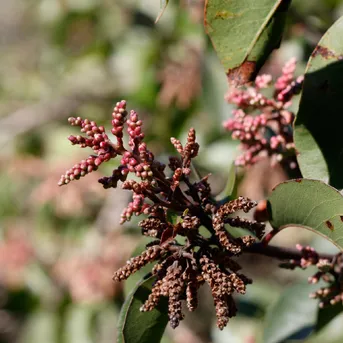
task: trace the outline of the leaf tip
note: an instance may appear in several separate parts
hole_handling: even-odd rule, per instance
[[[227,73],[227,77],[230,84],[236,87],[241,86],[253,80],[254,77],[256,76],[257,70],[256,62],[252,61],[246,61],[239,65],[239,66],[232,69],[229,69]]]
[[[161,8],[159,13],[155,21],[155,24],[159,23],[158,22],[161,18],[168,4],[169,0],[161,0],[161,4],[160,6]]]

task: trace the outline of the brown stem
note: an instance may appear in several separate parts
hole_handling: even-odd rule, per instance
[[[266,246],[262,243],[256,243],[251,246],[244,249],[245,252],[250,253],[262,255],[282,260],[289,260],[291,259],[296,260],[300,260],[303,256],[303,254],[299,251],[295,249],[289,248],[280,247],[272,246]],[[319,254],[319,258],[331,260],[333,259],[335,255],[333,254]]]
[[[194,184],[193,186],[186,175],[185,177],[184,175],[183,180],[188,187],[189,189],[189,194],[197,204],[200,204],[201,202],[201,200],[196,189],[195,190]]]
[[[171,182],[167,180],[163,172],[161,172],[153,165],[152,164],[151,168],[154,174],[155,179],[158,181],[159,186],[167,193],[170,191],[171,183]],[[170,202],[174,203],[178,202],[183,204],[186,208],[191,206],[192,204],[182,192],[178,186],[173,193],[173,196],[174,200],[179,200],[177,201],[172,201]]]
[[[262,240],[261,244],[265,246],[268,246],[271,241],[281,230],[277,229],[274,228],[274,229],[264,236]]]

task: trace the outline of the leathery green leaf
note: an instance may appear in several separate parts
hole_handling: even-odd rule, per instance
[[[214,47],[226,71],[229,80],[237,85],[245,84],[253,79],[272,51],[279,46],[284,28],[286,13],[292,0],[207,0],[205,4],[205,24],[206,32],[210,37]]]
[[[227,200],[228,199],[231,197],[236,185],[236,168],[234,164],[235,163],[232,163],[229,169],[227,181],[225,186],[222,192],[216,197],[218,201],[221,201],[223,199]]]
[[[297,226],[305,228],[317,233],[335,244],[338,248],[343,249],[343,197],[337,190],[321,181],[317,180],[301,179],[287,181],[280,184],[273,190],[268,200],[268,208],[270,220],[273,227],[277,229],[281,229],[288,226],[297,227]]]
[[[304,85],[298,112],[295,123],[294,136],[295,143],[298,154],[297,158],[303,177],[322,180],[339,189],[343,189],[343,137],[342,133],[343,121],[343,104],[342,100],[343,94],[343,16],[332,25],[322,38],[309,59],[305,75]]]
[[[160,11],[155,21],[156,24],[159,21],[163,14],[168,4],[169,0],[160,0]]]
[[[150,294],[155,277],[148,275],[141,280],[128,296],[122,307],[118,327],[117,343],[158,343],[161,339],[168,321],[168,317],[167,300],[163,298],[158,306],[153,311],[147,312],[140,312],[140,308],[147,299],[149,294]]]
[[[309,298],[309,294],[321,286],[304,283],[299,283],[285,289],[285,290],[280,296],[277,302],[272,305],[269,309],[266,316],[265,321],[264,337],[263,342],[266,343],[280,343],[295,340],[303,341],[314,329],[316,322],[318,303],[318,301]]]
[[[316,326],[316,330],[317,332],[321,330],[325,327],[338,315],[343,312],[343,307],[342,303],[337,303],[337,304],[323,308],[319,309],[318,314],[318,316]]]

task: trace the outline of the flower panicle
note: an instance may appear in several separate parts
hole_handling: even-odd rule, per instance
[[[248,198],[240,197],[214,209],[208,217],[214,230],[212,241],[201,236],[199,229],[202,222],[198,216],[192,214],[191,208],[181,215],[179,221],[173,223],[168,220],[167,209],[162,206],[151,208],[148,218],[141,221],[139,225],[142,229],[142,234],[153,237],[154,241],[150,243],[142,254],[129,260],[125,266],[121,268],[115,273],[114,280],[120,281],[125,279],[149,262],[155,263],[151,273],[155,276],[155,281],[150,295],[141,308],[143,312],[153,310],[158,304],[162,296],[168,298],[168,313],[170,324],[174,329],[184,317],[181,304],[184,300],[189,311],[194,311],[198,304],[197,292],[204,283],[208,284],[211,290],[216,310],[217,325],[221,330],[225,327],[231,317],[235,316],[237,311],[233,298],[233,293],[245,294],[247,285],[252,282],[248,277],[238,272],[242,267],[235,261],[234,257],[243,252],[244,248],[249,246],[256,240],[251,236],[245,236],[235,239],[225,228],[225,222],[230,219],[244,223],[246,228],[255,234],[257,222],[248,220],[234,215],[239,209],[248,212],[257,204]],[[177,235],[183,236],[187,239],[184,245],[179,244],[175,239]],[[221,232],[217,232],[216,225],[221,225]],[[263,224],[259,222],[259,229],[264,228]],[[225,232],[225,239],[220,235]]]
[[[319,299],[319,307],[322,308],[339,303],[343,303],[343,285],[342,281],[343,275],[343,253],[338,253],[333,259],[321,258],[315,249],[309,246],[303,246],[298,243],[296,247],[301,254],[301,258],[298,260],[290,260],[282,264],[281,267],[289,269],[301,268],[305,269],[311,266],[314,266],[318,269],[316,273],[308,278],[308,282],[311,284],[316,284],[321,280],[327,283],[327,285],[310,294],[310,298]]]
[[[236,165],[241,166],[246,166],[253,165],[261,159],[268,156],[271,158],[272,164],[281,163],[292,169],[296,168],[295,151],[292,126],[295,116],[289,109],[293,97],[301,92],[304,76],[294,77],[296,66],[296,59],[293,58],[283,67],[281,76],[273,83],[271,75],[266,74],[257,76],[253,85],[246,88],[230,88],[225,98],[230,103],[234,104],[236,107],[233,111],[233,117],[226,120],[223,124],[224,128],[231,133],[232,138],[240,141],[243,152],[236,160]],[[264,90],[267,88],[273,88],[273,96],[266,96]]]
[[[124,123],[127,115],[126,106],[126,101],[123,100],[117,103],[112,114],[112,133],[117,137],[117,144],[113,144],[106,133],[104,126],[98,126],[95,121],[91,121],[80,117],[70,117],[68,120],[71,126],[77,126],[81,128],[81,132],[87,136],[76,135],[78,136],[68,136],[69,141],[74,145],[78,145],[82,148],[90,147],[94,151],[94,155],[89,156],[88,158],[76,164],[63,175],[61,177],[58,183],[61,186],[85,176],[93,171],[97,170],[101,164],[115,158],[118,154],[122,154],[123,145],[122,138],[122,132]]]
[[[123,189],[132,192],[132,199],[122,213],[121,223],[128,221],[134,215],[146,214],[148,217],[139,222],[142,234],[153,239],[141,254],[130,259],[114,273],[113,280],[117,282],[123,281],[149,263],[153,264],[152,271],[155,281],[151,293],[140,310],[149,312],[156,307],[162,297],[168,297],[168,313],[170,325],[175,329],[184,317],[181,302],[185,301],[189,311],[194,311],[198,304],[197,294],[200,286],[207,282],[211,290],[217,317],[217,326],[222,330],[237,310],[233,298],[233,293],[244,294],[251,280],[243,274],[237,272],[242,268],[235,259],[264,234],[264,224],[235,215],[237,211],[249,212],[256,206],[256,202],[243,197],[221,204],[217,203],[211,194],[211,189],[207,176],[195,181],[191,178],[191,165],[193,160],[199,154],[199,145],[196,140],[196,131],[192,128],[188,131],[187,140],[183,145],[177,138],[170,138],[179,156],[169,158],[168,171],[165,165],[159,162],[148,148],[144,140],[143,123],[135,111],[127,112],[125,100],[116,104],[112,114],[112,131],[114,142],[109,138],[103,127],[99,127],[94,121],[78,118],[72,118],[68,121],[74,126],[78,126],[85,135],[68,138],[71,142],[84,148],[91,148],[94,154],[71,169],[60,180],[61,185],[86,175],[103,163],[120,156],[120,164],[109,177],[103,177],[98,181],[106,188],[116,188],[120,182]],[[243,227],[252,234],[236,238],[230,233],[229,225],[236,227]],[[201,232],[203,226],[209,231],[211,237],[205,237]],[[128,136],[128,145],[124,145],[123,138],[126,132]],[[184,244],[179,243],[178,236],[182,236]],[[261,86],[269,80],[260,80]],[[169,215],[176,214],[177,219]]]

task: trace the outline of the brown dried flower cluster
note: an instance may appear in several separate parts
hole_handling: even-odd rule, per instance
[[[291,260],[288,262],[281,265],[283,267],[289,269],[294,269],[297,267],[304,269],[308,268],[310,266],[315,266],[319,269],[315,274],[308,279],[309,283],[315,284],[322,280],[329,285],[321,288],[309,296],[312,298],[320,300],[319,307],[321,308],[339,303],[343,303],[343,253],[338,254],[332,258],[321,257],[314,248],[308,246],[304,247],[299,244],[295,247],[301,252],[302,256],[301,260]]]
[[[199,148],[194,128],[189,130],[185,146],[176,137],[170,140],[181,157],[169,157],[169,172],[165,171],[167,167],[156,160],[143,141],[142,124],[136,112],[132,111],[127,119],[126,102],[121,100],[116,106],[113,113],[112,132],[117,138],[117,143],[111,142],[103,127],[98,127],[95,122],[78,118],[69,119],[72,125],[78,125],[88,137],[75,136],[68,137],[73,144],[91,147],[96,154],[77,165],[61,177],[61,185],[90,172],[101,163],[121,155],[121,165],[114,170],[111,177],[99,179],[105,188],[114,187],[121,181],[123,188],[132,191],[133,199],[123,213],[122,222],[130,219],[132,215],[148,214],[148,218],[139,223],[143,234],[153,239],[142,254],[129,260],[124,266],[115,272],[114,281],[123,281],[148,263],[155,263],[152,272],[156,279],[150,295],[141,310],[149,311],[155,308],[161,297],[168,297],[168,313],[171,326],[175,328],[183,318],[181,302],[185,299],[190,312],[197,308],[197,293],[200,286],[206,282],[212,291],[217,318],[217,326],[222,330],[230,318],[236,314],[236,307],[233,298],[234,293],[244,294],[251,280],[239,272],[241,268],[235,259],[245,248],[250,246],[257,238],[261,238],[264,232],[264,224],[233,215],[238,211],[248,212],[256,206],[255,202],[243,197],[222,204],[215,201],[211,195],[211,189],[208,183],[208,176],[196,181],[191,178],[191,160],[197,156]],[[227,228],[231,226],[244,228],[250,233],[242,237],[234,237]],[[125,124],[129,135],[129,148],[125,149],[122,138]],[[179,220],[169,219],[171,213],[178,215]],[[136,180],[127,180],[130,173],[135,175]],[[202,230],[206,230],[210,233],[205,237]],[[88,163],[89,170],[82,167]]]
[[[142,233],[155,239],[142,254],[129,260],[126,265],[118,270],[114,276],[114,281],[120,281],[125,279],[148,263],[155,262],[152,272],[156,279],[151,293],[148,299],[141,309],[143,311],[149,311],[155,308],[162,296],[169,298],[168,314],[171,326],[175,328],[183,318],[181,310],[181,301],[186,300],[188,311],[194,311],[197,306],[197,293],[200,286],[205,283],[210,287],[216,309],[217,325],[221,330],[225,327],[230,317],[236,315],[236,308],[233,298],[234,293],[245,294],[246,286],[251,280],[239,272],[241,268],[235,259],[243,250],[254,242],[256,237],[262,237],[264,230],[264,224],[238,217],[230,217],[235,211],[242,210],[247,212],[257,204],[246,198],[240,197],[221,206],[217,207],[204,198],[203,206],[193,205],[180,216],[180,220],[176,223],[171,223],[167,218],[167,209],[162,206],[151,207],[149,218],[140,222]],[[254,234],[237,238],[233,237],[225,227],[225,223],[249,229]],[[204,238],[199,229],[203,224],[213,235],[209,238]],[[178,235],[186,238],[186,243],[181,245],[178,241]],[[199,197],[200,203],[202,198],[195,189],[194,198]],[[194,188],[192,183],[190,189]]]

